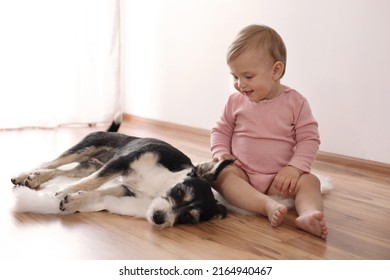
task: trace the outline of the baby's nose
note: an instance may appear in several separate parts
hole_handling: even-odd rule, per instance
[[[244,81],[240,80],[238,80],[238,88],[239,86],[240,90],[244,90],[247,86],[247,85]]]

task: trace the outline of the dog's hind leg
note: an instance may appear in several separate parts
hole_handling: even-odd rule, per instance
[[[28,175],[23,183],[23,185],[32,189],[36,189],[44,183],[49,181],[59,176],[64,176],[72,178],[82,178],[88,176],[97,170],[101,167],[101,163],[96,163],[91,160],[81,163],[71,168],[65,169],[39,169]]]
[[[76,174],[73,172],[81,169],[70,169],[73,171],[65,170],[57,169],[57,168],[68,164],[75,163],[80,163],[85,165],[91,157],[92,157],[109,149],[106,147],[97,147],[81,145],[84,142],[80,142],[79,144],[66,151],[54,160],[41,164],[40,166],[28,172],[24,172],[12,178],[11,181],[14,185],[18,185],[25,186],[32,188],[37,188],[41,184],[58,176],[68,176],[74,174]],[[96,167],[93,171],[89,172],[89,174],[98,169]],[[69,177],[81,177],[83,176],[75,176]]]
[[[106,196],[120,197],[129,196],[136,196],[126,185],[118,185],[110,187],[89,191],[80,191],[67,194],[61,201],[59,206],[60,210],[66,213],[72,213],[80,211],[80,212],[97,211],[104,210],[104,206],[100,205],[103,200]]]
[[[65,177],[66,172],[65,170],[55,169],[38,169],[32,172],[33,173],[28,174],[24,181],[17,185],[23,185],[32,189],[36,189],[37,188],[42,184],[58,176],[62,176],[63,174]],[[13,180],[14,184],[16,183]],[[16,180],[18,179],[13,179]]]
[[[66,176],[72,178],[80,178],[88,176],[100,168],[103,164],[98,160],[93,158],[86,161],[80,163],[76,163],[75,162],[76,166],[67,168],[53,168],[58,164],[52,164],[50,165],[46,164],[30,172],[23,173],[11,179],[12,183],[15,185],[20,185],[28,187],[32,189],[36,189],[42,184],[46,182],[59,176]],[[59,167],[63,165],[60,163]]]

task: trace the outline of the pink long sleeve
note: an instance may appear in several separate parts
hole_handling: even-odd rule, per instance
[[[310,172],[312,163],[318,151],[320,142],[317,123],[312,114],[307,100],[296,91],[286,87],[286,89],[281,95],[274,99],[257,102],[252,102],[239,93],[232,94],[227,101],[222,115],[211,132],[211,150],[213,158],[217,157],[223,153],[230,153],[241,161],[247,171],[265,174],[276,174],[283,166],[292,165],[306,172]]]
[[[212,158],[217,158],[221,155],[225,153],[232,153],[231,148],[231,141],[234,131],[235,120],[233,118],[233,108],[232,103],[234,104],[236,102],[230,102],[228,101],[224,109],[221,119],[217,122],[216,126],[211,131],[211,146]]]
[[[295,137],[296,143],[295,151],[289,163],[289,164],[298,168],[306,172],[311,172],[311,166],[316,156],[319,149],[320,141],[318,129],[318,124],[315,120],[313,116],[308,103],[306,99],[304,99],[298,119],[295,125],[295,129],[296,133]]]

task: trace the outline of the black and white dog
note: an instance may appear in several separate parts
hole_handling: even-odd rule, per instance
[[[192,224],[217,218],[224,218],[227,213],[227,208],[215,199],[211,185],[223,168],[232,163],[231,161],[209,162],[195,166],[188,156],[168,143],[154,138],[141,138],[125,135],[117,132],[121,123],[121,118],[116,118],[107,131],[95,132],[88,135],[77,144],[63,153],[54,160],[43,164],[30,172],[23,173],[11,179],[19,201],[19,210],[26,212],[68,213],[107,210],[111,212],[145,217],[151,223],[160,227],[168,227],[178,224]],[[54,204],[56,209],[49,211],[42,204],[29,207],[45,189],[41,186],[59,176],[64,176],[77,179],[46,197],[44,203]],[[72,163],[78,163],[70,168],[62,168]],[[26,197],[24,189],[30,192]],[[30,193],[35,191],[36,195]],[[20,188],[24,186],[29,188]]]

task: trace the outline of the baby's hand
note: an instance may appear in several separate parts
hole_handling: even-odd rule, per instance
[[[286,166],[279,171],[275,177],[272,183],[279,192],[284,193],[293,193],[296,191],[298,179],[304,172],[292,166]]]
[[[232,155],[229,153],[225,153],[221,155],[217,158],[215,158],[212,160],[217,162],[223,160],[235,160],[234,162],[234,166],[235,165],[239,167],[243,166],[241,165],[243,164]]]

